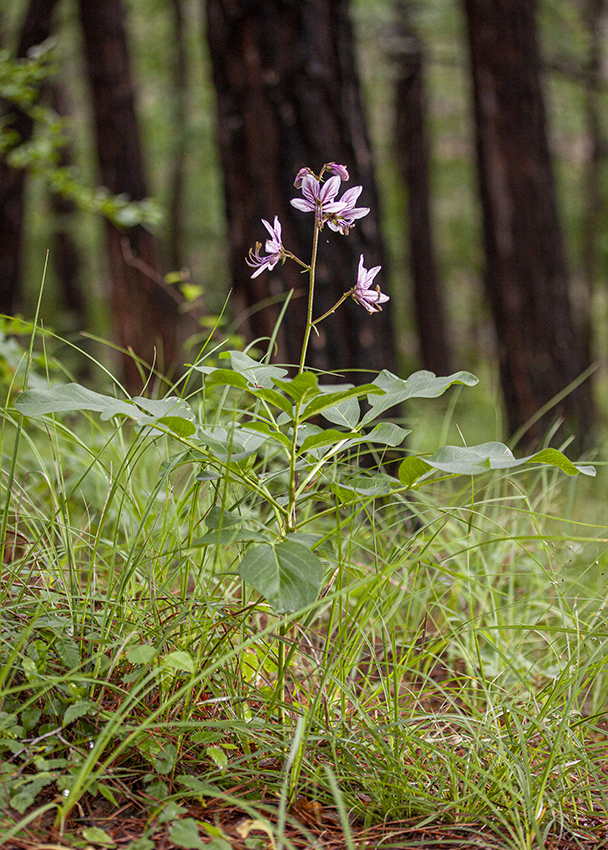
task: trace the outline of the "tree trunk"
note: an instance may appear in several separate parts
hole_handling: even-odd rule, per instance
[[[324,230],[321,237],[317,276],[315,315],[321,315],[355,284],[359,254],[364,253],[367,268],[383,263],[383,247],[379,231],[377,195],[355,64],[348,0],[263,0],[253,3],[240,0],[207,0],[207,31],[216,90],[219,145],[224,177],[235,310],[250,338],[271,336],[285,293],[296,291],[280,333],[278,358],[298,363],[306,317],[306,278],[292,261],[252,280],[245,259],[250,248],[267,237],[260,220],[280,216],[285,247],[308,263],[313,235],[310,217],[291,208],[289,201],[300,193],[292,186],[296,173],[305,165],[318,173],[325,162],[339,162],[350,168],[351,182],[365,187],[358,203],[372,210],[347,237]],[[320,336],[313,335],[308,363],[323,370],[352,368],[362,370],[394,369],[395,359],[389,308],[372,317],[350,300],[319,326]]]
[[[430,204],[429,148],[426,130],[426,115],[427,109],[424,76],[422,45],[410,22],[410,0],[396,0],[395,7],[397,18],[394,30],[396,44],[393,54],[397,74],[395,84],[395,156],[407,190],[408,216],[409,259],[412,278],[415,312],[423,367],[439,374],[450,374],[451,360],[446,327],[444,301],[437,274]]]
[[[606,0],[587,0],[585,13],[589,43],[589,53],[584,84],[585,88],[584,93],[588,146],[588,153],[585,170],[584,186],[585,207],[582,245],[582,259],[584,294],[583,331],[591,347],[592,337],[591,304],[598,263],[598,239],[604,203],[602,188],[601,174],[608,151],[602,117],[602,105],[601,86],[604,33],[607,23],[608,5]]]
[[[563,418],[565,434],[578,434],[580,446],[591,444],[595,412],[589,380],[571,392],[541,418],[534,421],[543,405],[547,405],[590,366],[584,339],[576,329],[571,309],[568,271],[558,215],[554,179],[549,153],[535,20],[535,3],[528,0],[464,0],[468,27],[473,82],[476,137],[486,260],[486,286],[494,318],[498,343],[501,377],[509,430],[531,445],[541,441],[557,417]]]
[[[180,271],[184,264],[184,201],[187,119],[188,74],[183,0],[171,0],[174,23],[174,60],[172,64],[174,108],[173,119],[173,131],[174,147],[170,169],[170,188],[168,208],[169,213],[168,232],[168,258],[171,269]]]
[[[13,169],[4,160],[0,159],[0,313],[12,315],[20,309],[21,285],[21,254],[23,225],[25,172],[21,169]],[[26,58],[31,48],[42,43],[50,37],[56,0],[30,0],[21,27],[17,49],[17,58]],[[7,125],[18,134],[21,144],[30,141],[33,131],[33,120],[25,113],[10,103],[0,104],[0,110],[6,117]]]
[[[148,196],[135,105],[135,95],[124,19],[125,15],[122,0],[79,0],[80,16],[84,38],[87,69],[92,95],[99,165],[102,183],[114,194],[126,193],[135,202]],[[165,371],[174,365],[177,357],[177,333],[178,305],[168,290],[163,287],[155,237],[140,225],[122,231],[106,221],[106,235],[111,281],[111,297],[113,320],[120,344],[148,364]],[[141,388],[141,378],[135,361],[130,355],[123,358],[126,383],[131,392]]]
[[[75,329],[82,330],[86,324],[86,302],[84,297],[81,274],[82,266],[79,249],[73,236],[73,225],[76,209],[74,202],[56,193],[52,193],[50,199],[54,220],[54,244],[50,255],[55,267],[62,300],[62,309],[67,315],[68,324],[66,329]],[[67,117],[70,112],[64,87],[60,81],[55,80],[51,87],[52,106],[55,112],[63,118]],[[59,152],[59,167],[69,168],[73,163],[73,152],[70,145],[64,145]]]

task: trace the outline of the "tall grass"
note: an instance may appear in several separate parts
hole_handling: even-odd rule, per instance
[[[312,844],[317,820],[334,811],[347,846],[357,846],[358,831],[395,821],[475,827],[513,847],[541,846],[561,835],[581,842],[597,835],[608,806],[604,784],[605,711],[607,694],[605,604],[606,529],[559,515],[566,503],[563,477],[553,470],[497,473],[463,483],[441,482],[416,495],[390,494],[363,503],[309,500],[299,517],[299,530],[323,536],[333,565],[321,597],[304,610],[278,617],[236,574],[245,546],[233,528],[262,529],[271,517],[258,498],[235,479],[185,457],[176,465],[174,441],[123,422],[102,423],[93,415],[31,420],[16,417],[10,396],[5,406],[2,439],[2,502],[6,524],[1,600],[0,723],[2,822],[5,841],[54,825],[66,841],[92,837],[78,825],[83,805],[129,806],[143,818],[147,840],[163,829],[176,846],[197,846],[203,840],[228,841],[228,836],[204,818],[204,801],[223,800],[264,825],[276,846],[291,847],[294,820]],[[224,395],[196,411],[200,419],[227,422],[243,414]],[[278,474],[271,456],[259,460],[259,476]],[[279,670],[286,687],[277,689]]]

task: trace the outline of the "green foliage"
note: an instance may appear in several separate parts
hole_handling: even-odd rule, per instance
[[[60,152],[69,142],[62,119],[50,108],[40,103],[41,89],[57,71],[51,42],[40,46],[25,59],[13,59],[7,50],[0,51],[0,98],[12,104],[29,118],[33,126],[31,139],[23,140],[13,126],[13,117],[9,111],[0,124],[0,155],[11,167],[25,170],[42,178],[50,191],[73,202],[80,210],[103,216],[118,226],[128,228],[139,224],[158,225],[162,219],[159,207],[152,200],[132,201],[125,195],[112,195],[105,187],[89,188],[72,168],[60,165]]]

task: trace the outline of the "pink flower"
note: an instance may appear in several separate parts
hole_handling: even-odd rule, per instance
[[[346,181],[350,180],[348,171],[346,166],[342,165],[332,162],[330,162],[323,167],[329,172],[340,177],[342,181]]]
[[[306,167],[302,167],[298,172],[294,181],[294,185],[297,189],[301,188],[303,180],[305,176],[312,173],[310,168]]]
[[[329,228],[337,232],[340,232],[344,235],[348,235],[350,228],[354,227],[356,220],[365,216],[370,212],[370,208],[358,208],[354,206],[358,198],[362,191],[362,186],[355,186],[345,192],[338,202],[344,206],[340,211],[329,216],[327,221]]]
[[[370,288],[377,274],[381,269],[380,265],[369,270],[364,269],[364,255],[360,255],[357,279],[357,282],[351,293],[352,297],[360,304],[371,314],[382,310],[380,305],[389,300],[389,296],[382,293],[378,285],[373,289]]]
[[[322,226],[328,214],[339,212],[343,207],[343,203],[336,203],[334,199],[340,187],[341,181],[339,176],[333,176],[322,184],[312,173],[308,172],[302,177],[301,189],[303,198],[296,198],[291,200],[291,205],[302,212],[314,212],[319,226]]]
[[[285,258],[285,250],[282,243],[282,232],[281,225],[277,216],[274,217],[274,226],[271,226],[267,221],[262,219],[262,222],[270,235],[270,238],[266,240],[265,245],[266,256],[260,256],[261,243],[256,243],[255,249],[249,250],[249,257],[246,261],[250,267],[256,268],[256,270],[251,276],[252,279],[261,274],[265,269],[272,270],[276,265],[280,261]]]

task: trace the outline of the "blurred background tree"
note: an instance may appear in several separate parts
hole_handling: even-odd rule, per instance
[[[68,282],[65,262],[50,268],[44,319],[63,333],[82,328],[114,339],[165,370],[187,357],[180,345],[193,328],[184,318],[192,304],[204,325],[207,313],[220,313],[232,287],[220,324],[251,339],[269,336],[287,292],[295,293],[279,342],[281,358],[296,359],[304,309],[301,279],[286,265],[251,282],[244,255],[265,233],[259,219],[281,216],[286,244],[307,257],[306,224],[289,205],[294,174],[304,164],[318,170],[325,160],[344,161],[374,214],[360,222],[347,239],[331,234],[323,245],[319,310],[352,285],[360,251],[369,265],[383,263],[383,288],[393,296],[389,309],[371,319],[354,303],[327,326],[313,353],[315,366],[337,369],[470,369],[501,376],[506,433],[516,433],[606,354],[606,293],[602,283],[608,269],[606,182],[606,4],[601,0],[538,0],[536,14],[531,3],[424,0],[316,0],[304,4],[282,0],[122,0],[55,0],[4,0],[0,35],[5,69],[50,35],[56,74],[39,86],[39,103],[50,105],[52,88],[71,147],[54,150],[50,122],[16,101],[3,85],[0,203],[0,233],[24,221],[0,246],[0,287],[5,312],[30,312],[46,250],[60,232],[72,239],[75,270]],[[592,438],[596,417],[590,382],[585,382],[520,436],[538,442],[555,421],[565,423],[555,439],[576,432],[579,447]],[[21,183],[22,208],[6,201],[10,186]],[[130,387],[141,386],[142,376],[124,360]],[[31,16],[38,8],[40,35],[32,35]],[[48,188],[64,200],[49,202]],[[508,57],[499,52],[513,38]]]

